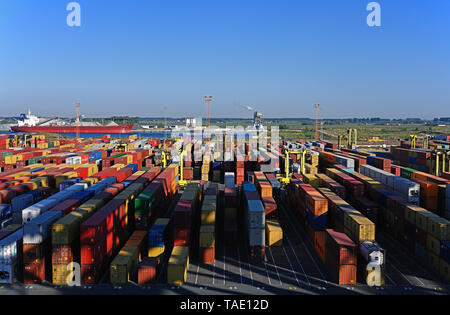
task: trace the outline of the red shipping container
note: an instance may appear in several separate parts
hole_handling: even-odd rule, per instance
[[[27,284],[39,284],[45,281],[46,279],[46,273],[45,260],[43,260],[39,263],[27,264],[24,265],[24,271],[23,275],[24,283]]]
[[[182,228],[174,228],[174,246],[189,246],[190,242],[190,229]]]
[[[10,188],[6,188],[8,189],[0,190],[0,204],[9,204],[14,197],[16,196],[16,192]]]
[[[74,244],[70,245],[53,245],[52,250],[52,264],[67,264],[74,261],[78,261],[78,259],[79,255],[77,254],[79,251],[79,246],[78,246]]]
[[[81,264],[84,265],[100,265],[106,255],[106,242],[102,241],[104,242],[99,242],[98,244],[88,245],[81,245]]]
[[[99,269],[100,268],[96,265],[81,265],[81,283],[84,285],[88,285],[97,284],[100,280],[101,275]]]
[[[53,208],[52,207],[51,211],[60,211],[62,215],[62,216],[66,216],[66,215],[79,207],[80,203],[80,200],[74,199],[69,199],[65,201],[64,201]]]
[[[89,173],[89,168],[85,167],[81,167],[83,168],[79,168],[75,171],[77,172],[77,176],[82,178],[83,180],[87,178]]]
[[[327,235],[326,242],[326,253],[327,261],[330,260],[330,262],[336,265],[356,265],[356,245],[346,234],[329,229],[326,230]]]
[[[155,282],[157,280],[157,276],[158,268],[160,263],[160,259],[156,257],[145,257],[138,267],[138,284],[147,284]]]
[[[277,209],[277,205],[276,202],[273,197],[264,197],[263,196],[262,201],[264,205],[265,211],[266,216],[270,215],[274,215],[274,213]]]
[[[214,263],[215,259],[215,248],[199,248],[199,256],[200,254],[199,260],[204,263],[208,264],[209,263]]]
[[[355,265],[341,265],[339,266],[334,266],[334,267],[330,269],[330,272],[337,281],[338,285],[356,285],[357,283],[357,266]]]

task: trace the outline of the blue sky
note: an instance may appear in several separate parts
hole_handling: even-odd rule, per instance
[[[69,28],[66,23],[68,0],[1,0],[0,8],[0,116],[15,115],[31,107],[36,114],[74,116],[76,102],[81,102],[81,113],[87,116],[136,115],[149,117],[164,116],[164,105],[168,116],[205,116],[204,94],[214,96],[211,112],[212,117],[250,117],[251,113],[238,105],[249,105],[263,112],[266,117],[314,117],[314,103],[321,103],[321,116],[325,118],[364,117],[379,117],[392,118],[421,117],[428,118],[450,116],[450,0],[381,0],[381,27],[369,28],[366,23],[368,0],[109,0],[78,0],[81,7],[81,28]]]

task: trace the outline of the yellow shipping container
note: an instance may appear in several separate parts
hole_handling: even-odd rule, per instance
[[[361,216],[359,217],[364,217],[360,212],[355,209],[351,208],[348,209],[344,207],[341,207],[342,211],[343,209],[344,217],[344,227],[349,228],[347,229],[352,230],[352,226],[353,222],[352,218],[350,218],[350,215]]]
[[[356,243],[360,243],[364,241],[375,241],[375,224],[367,218],[363,216],[351,214],[349,217],[352,222],[351,229],[351,237]]]
[[[56,187],[59,187],[60,183],[70,178],[73,178],[78,176],[77,172],[69,172],[56,176],[56,178],[55,183]]]
[[[133,162],[133,156],[131,155],[126,155],[127,159],[127,164],[132,164]]]
[[[450,240],[450,226],[449,221],[443,218],[436,216],[438,217],[432,217],[428,219],[428,223],[427,232],[437,239],[441,241],[445,241]]]
[[[147,172],[143,171],[138,171],[133,174],[135,176],[139,176],[139,177],[145,174]]]
[[[87,181],[90,183],[90,187],[91,186],[98,182],[100,180],[96,177],[89,177],[84,180]]]
[[[157,257],[162,256],[165,250],[165,246],[161,247],[150,247],[148,250],[148,257]]]
[[[306,174],[317,175],[318,171],[317,167],[307,163],[305,163],[305,170]]]
[[[215,210],[211,210],[207,208],[205,209],[202,208],[201,213],[201,224],[204,225],[214,225],[216,220],[216,212]]]
[[[125,167],[125,165],[123,164],[117,164],[111,167],[114,168],[118,170],[119,170]]]
[[[38,177],[35,179],[40,181],[40,186],[43,187],[49,187],[49,182],[48,177],[44,176],[40,177]]]
[[[283,231],[278,221],[274,219],[270,220],[266,220],[265,231],[266,229],[266,241],[268,246],[282,246],[283,240]]]
[[[213,225],[201,225],[200,229],[199,240],[199,247],[204,248],[214,248],[215,246],[215,226]]]
[[[5,164],[11,165],[12,164],[16,164],[17,160],[17,156],[15,155],[8,155],[10,156],[5,156],[4,161],[5,159]]]
[[[320,185],[319,179],[314,175],[310,174],[304,174],[303,176],[303,180],[306,184],[310,184],[312,186],[316,188],[318,188]]]
[[[437,215],[427,210],[423,209],[423,211],[417,211],[416,214],[415,225],[424,231],[427,231],[428,229],[428,221],[433,218],[440,218]]]
[[[55,285],[67,285],[70,274],[72,272],[70,268],[71,264],[53,264],[52,267],[52,283]]]
[[[409,205],[405,207],[405,220],[406,220],[414,225],[416,225],[416,213],[426,211],[426,210],[418,206],[414,205]]]
[[[167,271],[167,280],[168,284],[182,285],[186,281],[187,271],[189,264],[189,247],[185,246],[174,246],[173,250],[168,262]]]

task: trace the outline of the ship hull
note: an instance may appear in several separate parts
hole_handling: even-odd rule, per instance
[[[39,126],[25,127],[14,126],[10,129],[15,132],[38,133],[77,133],[77,126]],[[127,125],[111,126],[79,126],[79,134],[97,133],[114,134],[126,134],[132,132],[132,124]]]

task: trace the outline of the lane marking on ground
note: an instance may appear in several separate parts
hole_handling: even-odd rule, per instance
[[[296,273],[292,266],[292,265],[288,256],[284,247],[282,247],[286,257],[290,266],[291,270],[292,271],[297,282],[300,287],[300,283],[296,275]]]
[[[269,252],[271,256],[273,264],[274,264],[277,275],[280,282],[280,286],[284,285],[283,284],[282,282],[279,274],[277,265],[275,261],[270,247],[267,248],[269,248]]]
[[[239,247],[236,247],[238,256],[239,271],[240,273],[240,281],[242,285],[243,283],[242,272],[241,265],[240,256],[240,252]]]
[[[312,285],[311,284],[307,275],[306,274],[304,269],[297,255],[296,254],[294,249],[292,245],[286,232],[286,239],[291,250],[294,254],[295,257],[303,272],[303,274],[305,277],[308,283],[308,285]]]
[[[286,209],[283,204],[283,211],[280,211],[280,213],[283,213],[290,225],[298,234],[300,238],[302,246],[304,247],[307,253],[313,262],[316,268],[319,272],[322,278],[322,279],[327,286],[328,282],[323,274],[321,270],[318,266],[314,258],[308,249],[304,241],[303,237],[303,233],[294,225],[292,223],[289,217],[285,211],[286,211]]]

